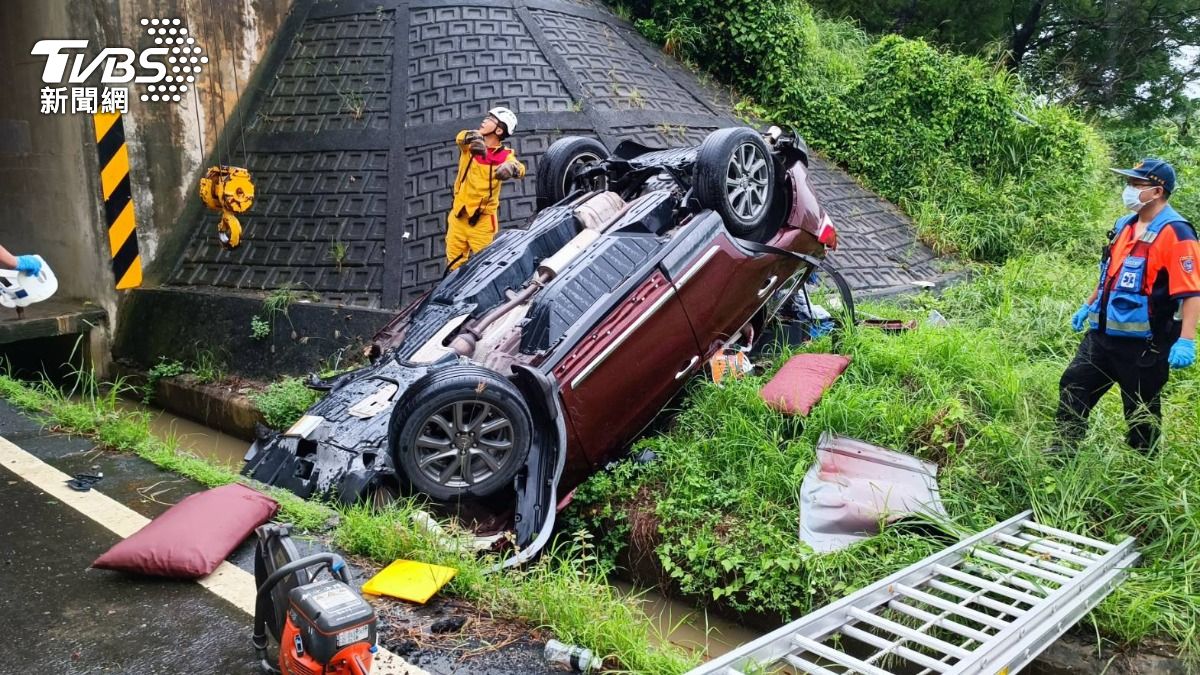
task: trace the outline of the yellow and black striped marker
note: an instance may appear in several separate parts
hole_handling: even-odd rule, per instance
[[[129,173],[129,157],[121,113],[98,113],[94,115],[95,134],[98,153],[106,223],[108,231],[113,271],[117,290],[138,287],[142,282],[142,264],[139,252]]]

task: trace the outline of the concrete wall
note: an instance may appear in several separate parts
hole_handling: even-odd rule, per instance
[[[223,140],[218,152],[214,153],[223,129],[229,128],[229,142],[238,143],[243,120],[235,114],[239,96],[248,92],[255,69],[290,10],[292,0],[173,0],[92,0],[107,44],[137,47],[152,46],[139,20],[144,17],[180,17],[209,59],[195,85],[179,104],[132,101],[126,125],[130,148],[133,196],[138,215],[139,244],[149,271],[147,281],[152,284],[174,265],[174,250],[163,250],[182,211],[196,193],[198,179],[210,160],[226,162],[232,150]]]
[[[163,243],[195,191],[198,178],[228,121],[236,131],[235,108],[240,93],[247,92],[255,68],[289,11],[291,0],[166,1],[158,0],[6,0],[0,3],[0,174],[0,243],[17,253],[38,252],[48,260],[60,278],[60,297],[86,299],[103,306],[115,322],[119,303],[110,267],[107,235],[103,220],[92,122],[89,115],[42,115],[39,96],[44,58],[29,55],[33,43],[44,38],[90,39],[94,56],[104,46],[147,47],[152,41],[138,21],[143,17],[180,17],[211,60],[190,93],[181,103],[140,102],[137,87],[131,87],[129,111],[124,118],[131,165],[131,181],[141,253],[149,284],[154,282]]]
[[[70,10],[67,3],[23,0],[0,3],[0,112],[0,243],[16,254],[39,252],[59,274],[60,297],[91,299],[112,314],[117,305],[110,265],[106,230],[100,225],[102,218],[91,118],[86,115],[41,115],[39,95],[44,60],[29,53],[38,38],[86,36],[83,18],[77,10]]]

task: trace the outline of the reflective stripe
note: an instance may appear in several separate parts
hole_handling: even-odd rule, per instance
[[[1106,332],[1112,333],[1114,331],[1126,333],[1136,333],[1139,338],[1148,335],[1151,329],[1149,322],[1115,322],[1110,319],[1106,323]]]

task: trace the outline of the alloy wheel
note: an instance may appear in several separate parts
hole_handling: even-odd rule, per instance
[[[585,169],[590,165],[601,161],[602,158],[595,154],[590,152],[584,152],[579,154],[567,165],[566,169],[563,173],[563,178],[562,195],[569,195],[572,191],[573,187],[578,186],[576,177],[579,172]],[[590,189],[601,189],[604,185],[604,178],[597,178],[593,180],[591,185],[581,186]]]
[[[443,406],[425,420],[415,443],[415,456],[417,467],[425,477],[449,488],[469,487],[489,478],[503,467],[513,450],[513,423],[499,407],[484,401],[456,401]]]
[[[769,206],[768,197],[768,158],[764,156],[760,148],[753,143],[743,143],[734,150],[730,158],[726,179],[726,198],[733,212],[746,222],[752,222],[758,219]]]

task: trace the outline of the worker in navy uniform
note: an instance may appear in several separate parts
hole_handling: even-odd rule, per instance
[[[1195,337],[1200,308],[1200,247],[1194,227],[1167,203],[1176,186],[1176,174],[1170,163],[1149,157],[1130,169],[1112,169],[1127,178],[1122,201],[1133,214],[1118,218],[1101,256],[1099,281],[1095,291],[1072,318],[1075,331],[1087,329],[1075,357],[1062,375],[1057,420],[1063,441],[1075,443],[1085,434],[1088,416],[1103,395],[1116,383],[1120,390],[1129,429],[1127,439],[1131,447],[1146,453],[1157,444],[1161,422],[1161,391],[1168,380],[1170,369],[1190,367],[1195,360]]]

